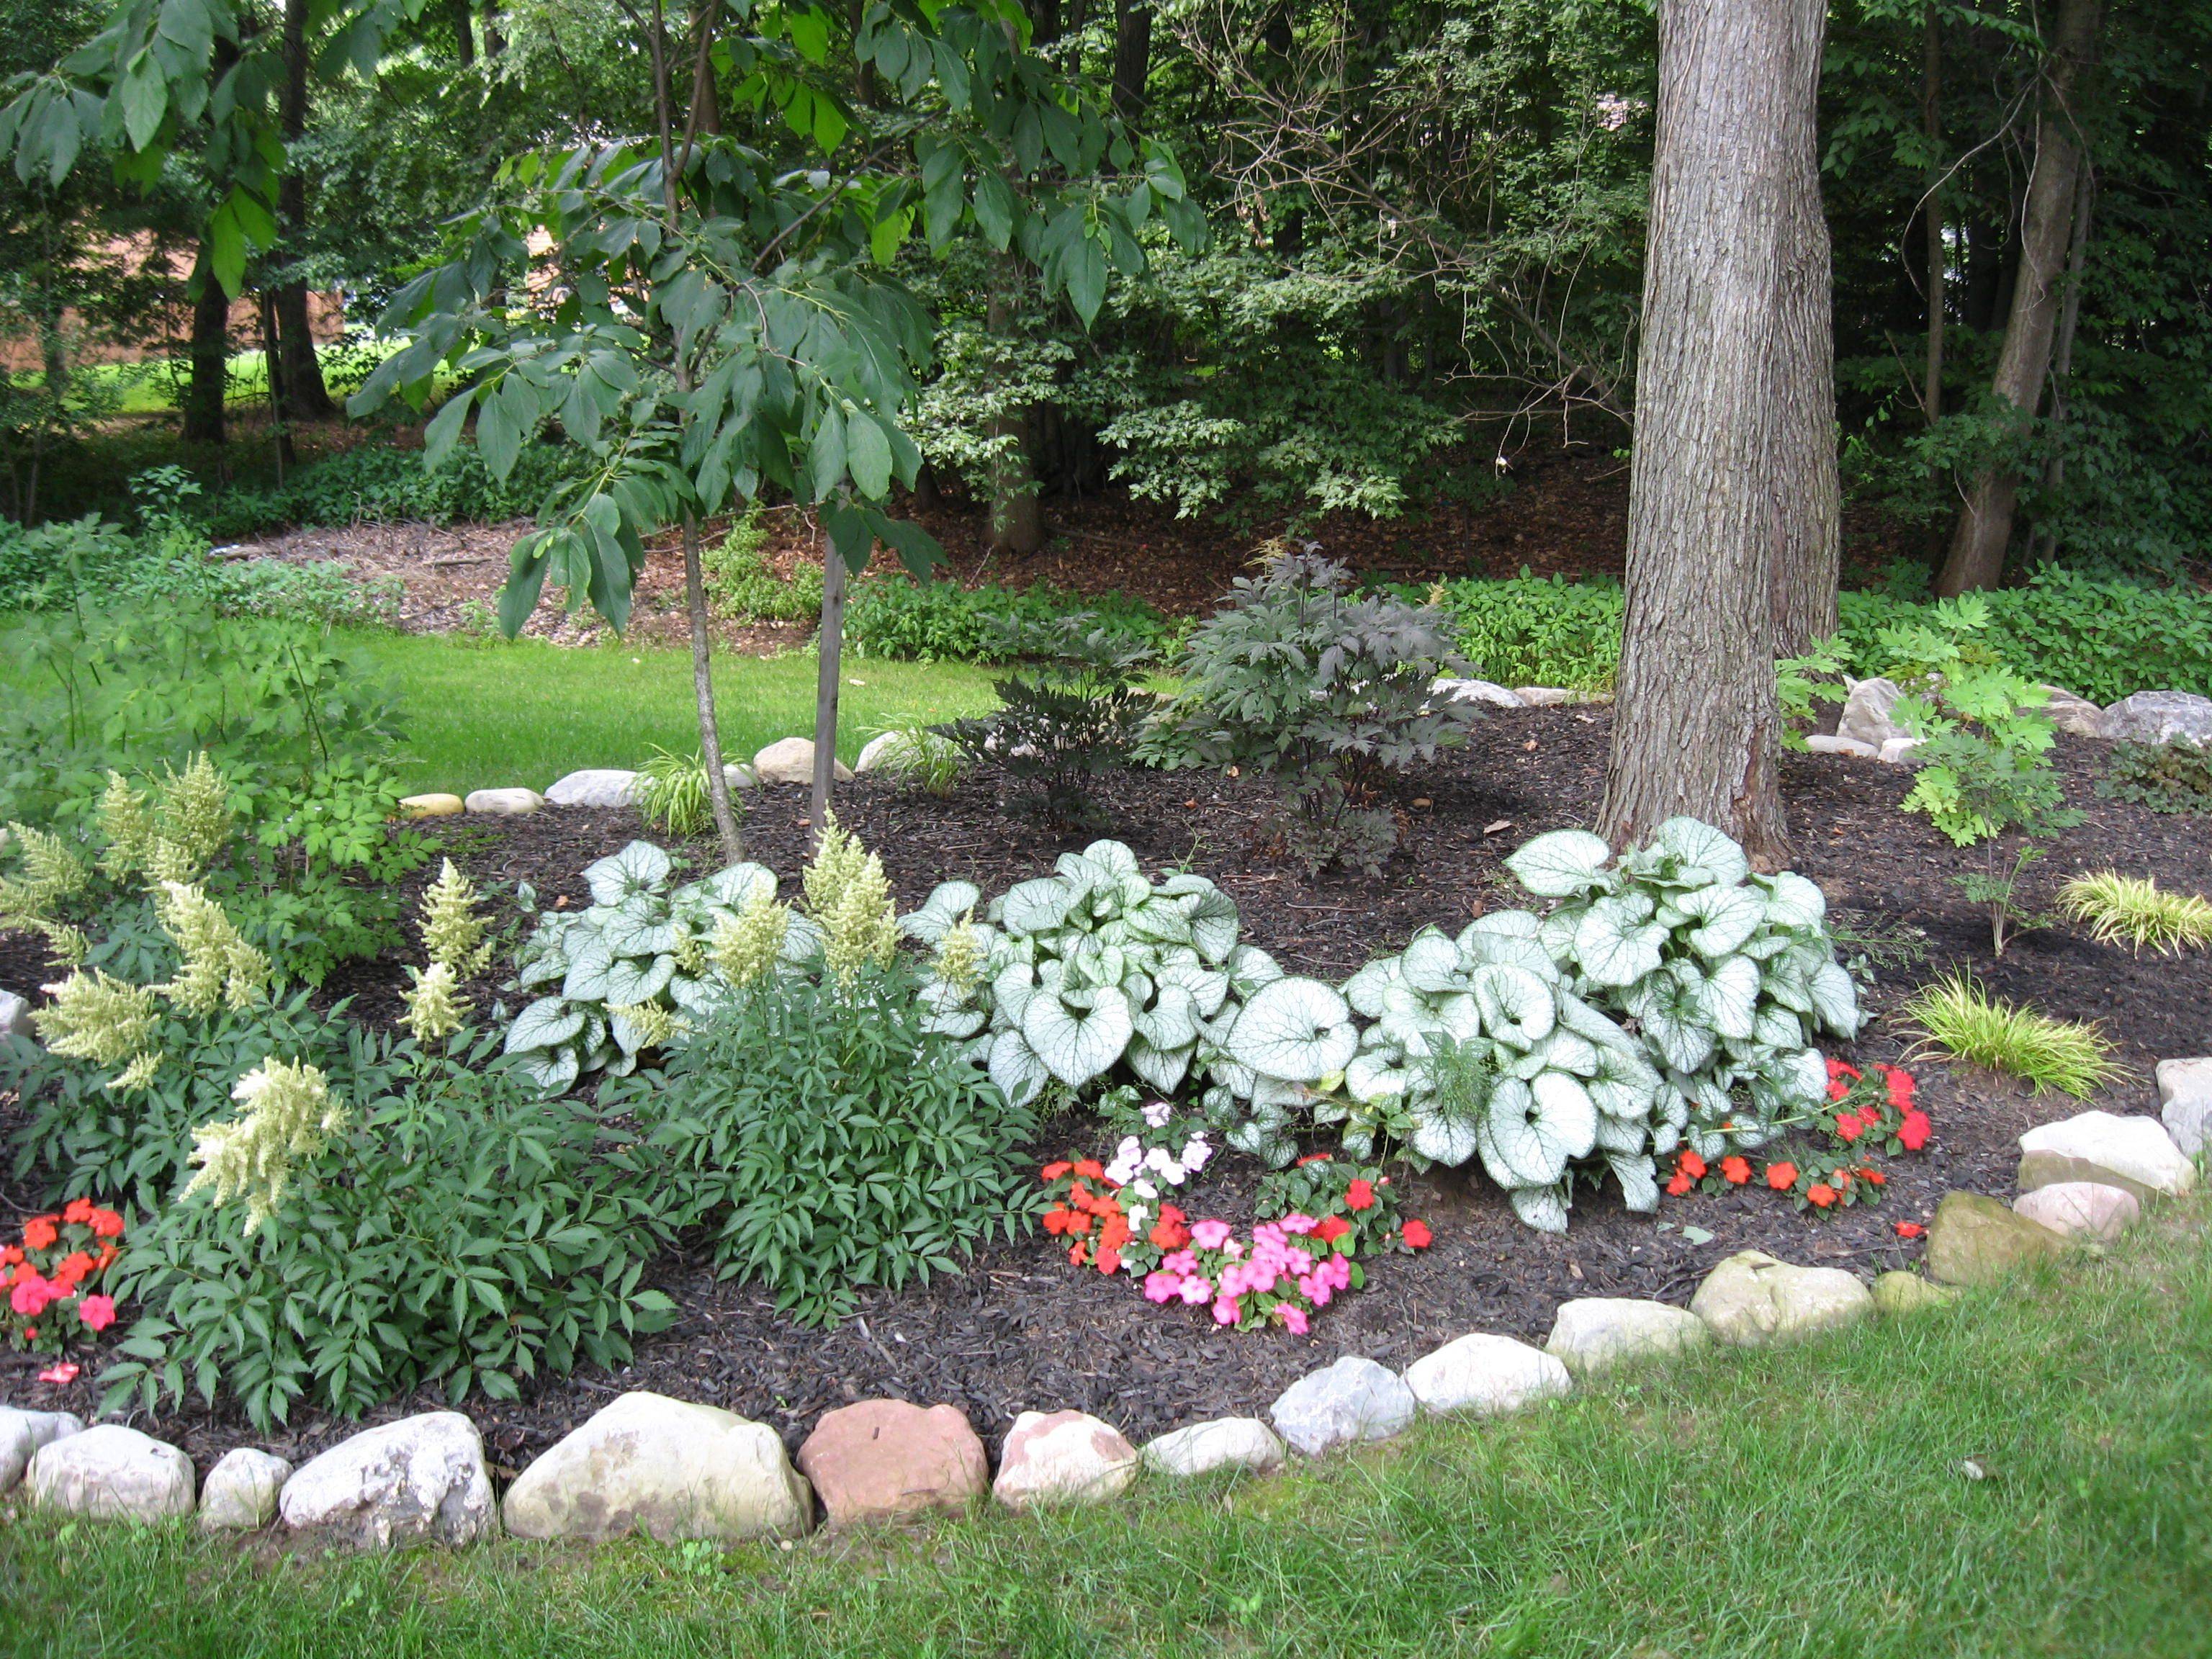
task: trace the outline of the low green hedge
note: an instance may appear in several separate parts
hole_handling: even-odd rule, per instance
[[[894,659],[991,663],[1005,660],[1000,628],[1013,622],[1042,623],[1075,611],[1093,614],[1099,626],[1131,641],[1165,651],[1183,629],[1151,605],[1115,592],[1083,598],[1041,585],[1018,590],[992,584],[969,590],[951,580],[914,581],[901,574],[886,574],[856,583],[848,604],[844,642],[859,654]]]

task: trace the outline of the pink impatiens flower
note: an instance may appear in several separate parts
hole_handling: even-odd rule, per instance
[[[115,1316],[115,1305],[112,1297],[105,1295],[92,1294],[83,1296],[79,1302],[78,1313],[80,1320],[89,1329],[96,1333],[102,1331],[113,1322]]]
[[[1217,1324],[1226,1326],[1236,1324],[1239,1316],[1239,1308],[1235,1300],[1224,1296],[1215,1301],[1212,1310],[1212,1317]]]
[[[1198,1247],[1208,1249],[1218,1249],[1230,1242],[1232,1231],[1228,1223],[1212,1219],[1199,1221],[1192,1226],[1193,1241]]]
[[[1281,1217],[1279,1224],[1284,1233],[1295,1236],[1311,1232],[1318,1224],[1315,1218],[1299,1212],[1295,1212]]]
[[[1194,1306],[1205,1303],[1214,1295],[1214,1288],[1205,1277],[1193,1273],[1182,1281],[1180,1290],[1181,1299],[1187,1304]]]
[[[64,1385],[74,1381],[80,1373],[80,1366],[73,1363],[63,1362],[40,1372],[38,1381],[52,1384]]]
[[[1309,1329],[1309,1319],[1305,1310],[1291,1304],[1280,1304],[1278,1310],[1285,1325],[1292,1334],[1305,1335]]]
[[[1157,1270],[1146,1276],[1142,1291],[1148,1301],[1157,1304],[1165,1304],[1181,1293],[1182,1284],[1180,1275],[1164,1270]]]

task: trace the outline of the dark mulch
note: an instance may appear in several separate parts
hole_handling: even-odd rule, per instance
[[[794,1326],[752,1289],[718,1282],[695,1263],[671,1263],[664,1279],[684,1315],[621,1376],[586,1374],[550,1384],[519,1407],[473,1402],[501,1465],[516,1468],[618,1392],[641,1387],[715,1403],[772,1423],[795,1442],[824,1409],[871,1395],[954,1402],[994,1440],[1019,1410],[1071,1407],[1094,1412],[1139,1438],[1204,1416],[1257,1411],[1301,1373],[1349,1352],[1400,1364],[1455,1334],[1486,1329],[1540,1341],[1561,1299],[1613,1294],[1681,1301],[1721,1257],[1747,1246],[1869,1273],[1912,1259],[1893,1224],[1926,1218],[1948,1188],[2009,1191],[2019,1133],[2081,1104],[1929,1061],[1914,1064],[1937,1133],[1924,1154],[1893,1160],[1886,1203],[1820,1218],[1762,1192],[1665,1201],[1659,1220],[1626,1213],[1610,1194],[1579,1197],[1565,1237],[1531,1233],[1478,1176],[1405,1177],[1408,1208],[1436,1228],[1432,1249],[1376,1262],[1367,1289],[1329,1308],[1310,1338],[1218,1332],[1201,1310],[1152,1307],[1126,1281],[1072,1270],[1041,1235],[988,1249],[962,1275],[902,1294],[864,1293],[857,1316],[830,1331]],[[1384,878],[1303,878],[1273,854],[1266,793],[1253,783],[1199,775],[1120,775],[1101,791],[1110,827],[1151,866],[1189,865],[1219,881],[1239,902],[1248,935],[1294,969],[1340,976],[1431,921],[1455,929],[1483,908],[1513,902],[1499,860],[1532,834],[1588,819],[1600,794],[1609,714],[1573,708],[1498,713],[1403,796],[1406,842]],[[1784,767],[1799,869],[1821,881],[1841,925],[1873,961],[1875,1022],[1855,1051],[1861,1060],[1896,1060],[1911,1042],[1894,1011],[1909,990],[1954,965],[1972,967],[1993,990],[2063,1018],[2102,1021],[2135,1076],[2097,1103],[2120,1112],[2156,1109],[2148,1075],[2157,1058],[2212,1050],[2212,969],[2204,957],[2139,960],[2059,928],[2027,935],[1992,963],[1984,926],[1950,884],[1968,858],[1899,806],[1909,775],[1863,762],[1792,756]],[[952,875],[999,891],[1085,842],[1001,811],[997,780],[979,776],[945,802],[904,797],[866,780],[841,792],[842,817],[882,854],[904,906]],[[2088,815],[2031,874],[2038,901],[2076,868],[2113,865],[2189,891],[2212,890],[2212,848],[2201,820],[2162,817],[2093,793],[2104,746],[2062,738],[2059,761],[2070,799]],[[481,879],[535,882],[543,902],[583,900],[580,867],[639,832],[628,811],[549,811],[530,819],[455,828],[456,852]],[[803,792],[780,788],[757,797],[747,823],[748,854],[794,876],[804,858]],[[205,1459],[229,1443],[264,1439],[229,1419],[185,1412],[151,1425]],[[1228,1157],[1188,1207],[1244,1218],[1257,1170]],[[378,963],[343,987],[372,1018],[394,1010],[397,966]],[[88,1380],[55,1390],[0,1370],[0,1396],[84,1408],[95,1395]],[[326,1444],[345,1428],[307,1412],[275,1443],[295,1455]],[[1096,1134],[1069,1121],[1036,1149],[1040,1156],[1097,1148]],[[15,942],[0,939],[0,983],[21,983],[29,967]],[[1710,1231],[1709,1243],[1687,1243],[1683,1224]],[[387,1416],[437,1402],[395,1402]]]

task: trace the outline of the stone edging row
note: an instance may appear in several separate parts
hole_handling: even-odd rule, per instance
[[[428,1540],[459,1547],[498,1535],[602,1540],[638,1531],[665,1540],[793,1539],[814,1528],[817,1500],[831,1528],[992,1498],[1011,1509],[1110,1499],[1146,1468],[1174,1478],[1230,1469],[1258,1473],[1399,1433],[1424,1413],[1504,1413],[1562,1394],[1614,1366],[1719,1344],[1757,1348],[1938,1303],[2084,1243],[2109,1241],[2138,1220],[2143,1203],[2190,1191],[2212,1123],[2212,1057],[2160,1062],[2161,1119],[2089,1111],[2022,1135],[2015,1203],[1954,1190],[1941,1201],[1928,1236],[1928,1276],[1888,1271],[1868,1287],[1845,1269],[1798,1267],[1748,1250],[1718,1263],[1685,1309],[1654,1301],[1587,1297],[1562,1304],[1543,1350],[1496,1334],[1461,1336],[1395,1373],[1370,1358],[1348,1355],[1291,1384],[1260,1418],[1218,1419],[1176,1430],[1137,1449],[1103,1420],[1073,1410],[1022,1413],[1006,1437],[994,1478],[982,1439],[955,1407],[868,1400],[824,1414],[792,1462],[776,1431],[722,1409],[641,1391],[622,1395],[527,1467],[495,1504],[477,1428],[457,1411],[412,1416],[353,1435],[298,1469],[267,1451],[233,1449],[195,1489],[194,1467],[184,1451],[120,1424],[86,1427],[74,1415],[0,1408],[0,1493],[22,1480],[33,1507],[88,1518],[159,1521],[193,1515],[207,1530],[252,1531],[272,1525],[362,1548]]]

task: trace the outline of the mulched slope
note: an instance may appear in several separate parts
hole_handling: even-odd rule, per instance
[[[1071,1269],[1041,1236],[989,1249],[963,1275],[900,1295],[864,1294],[857,1317],[829,1332],[793,1325],[750,1288],[719,1283],[696,1264],[672,1264],[664,1282],[684,1308],[678,1327],[644,1345],[629,1372],[558,1382],[518,1407],[473,1402],[499,1463],[517,1468],[618,1392],[641,1387],[722,1405],[775,1425],[795,1443],[824,1409],[875,1394],[957,1404],[994,1441],[1020,1409],[1072,1407],[1097,1413],[1139,1439],[1200,1417],[1258,1411],[1295,1377],[1347,1352],[1397,1364],[1470,1329],[1541,1340],[1560,1300],[1598,1294],[1683,1299],[1717,1261],[1744,1247],[1869,1273],[1911,1261],[1892,1224],[1925,1218],[1954,1186],[2008,1194],[2021,1130],[2081,1109],[2079,1103],[1929,1062],[1915,1064],[1936,1133],[1926,1153],[1891,1162],[1887,1202],[1820,1219],[1758,1193],[1665,1200],[1660,1220],[1625,1213],[1612,1194],[1579,1196],[1565,1237],[1529,1232],[1479,1176],[1405,1177],[1408,1208],[1436,1228],[1429,1252],[1373,1263],[1368,1289],[1328,1309],[1309,1338],[1218,1332],[1201,1310],[1154,1308],[1127,1283]],[[1254,783],[1201,775],[1125,774],[1103,790],[1114,833],[1151,866],[1188,865],[1220,882],[1239,902],[1248,936],[1295,969],[1340,977],[1430,921],[1449,928],[1515,897],[1499,860],[1532,834],[1589,819],[1599,795],[1610,714],[1570,708],[1498,713],[1404,795],[1407,843],[1383,878],[1304,878],[1272,856],[1265,792]],[[1952,965],[1972,966],[1994,990],[2065,1018],[2104,1021],[2136,1078],[2096,1103],[2118,1111],[2154,1111],[2149,1071],[2157,1058],[2212,1051],[2212,965],[2203,957],[2139,960],[2057,929],[2027,936],[1991,964],[1985,927],[1950,884],[1968,858],[1898,806],[1909,775],[1861,762],[1791,756],[1784,769],[1800,870],[1817,878],[1875,963],[1874,1011],[1889,1017],[1909,990]],[[1085,842],[1001,813],[996,779],[975,777],[945,803],[903,796],[866,780],[841,792],[841,813],[884,858],[903,907],[919,902],[936,879],[963,875],[994,893]],[[2165,817],[2094,795],[2103,745],[2060,738],[2069,798],[2089,815],[2032,874],[2039,900],[2075,868],[2113,865],[2191,891],[2212,890],[2212,848],[2201,820]],[[457,853],[481,879],[535,881],[543,902],[586,902],[580,869],[639,832],[629,811],[547,811],[528,820],[453,827]],[[755,798],[746,852],[792,878],[804,859],[803,791],[784,788]],[[188,1412],[150,1426],[204,1458],[255,1436],[241,1424]],[[1246,1218],[1256,1169],[1226,1157],[1185,1207]],[[396,1010],[397,965],[381,964],[344,986],[371,1018]],[[94,1395],[86,1382],[55,1391],[6,1371],[0,1394],[84,1407]],[[276,1448],[308,1453],[347,1428],[305,1413]],[[1910,1038],[1887,1016],[1856,1047],[1861,1060],[1896,1060]],[[1072,1120],[1045,1136],[1039,1156],[1097,1149],[1096,1127]],[[1687,1243],[1682,1223],[1711,1231],[1709,1243]],[[424,1399],[394,1404],[383,1416],[439,1404]]]

